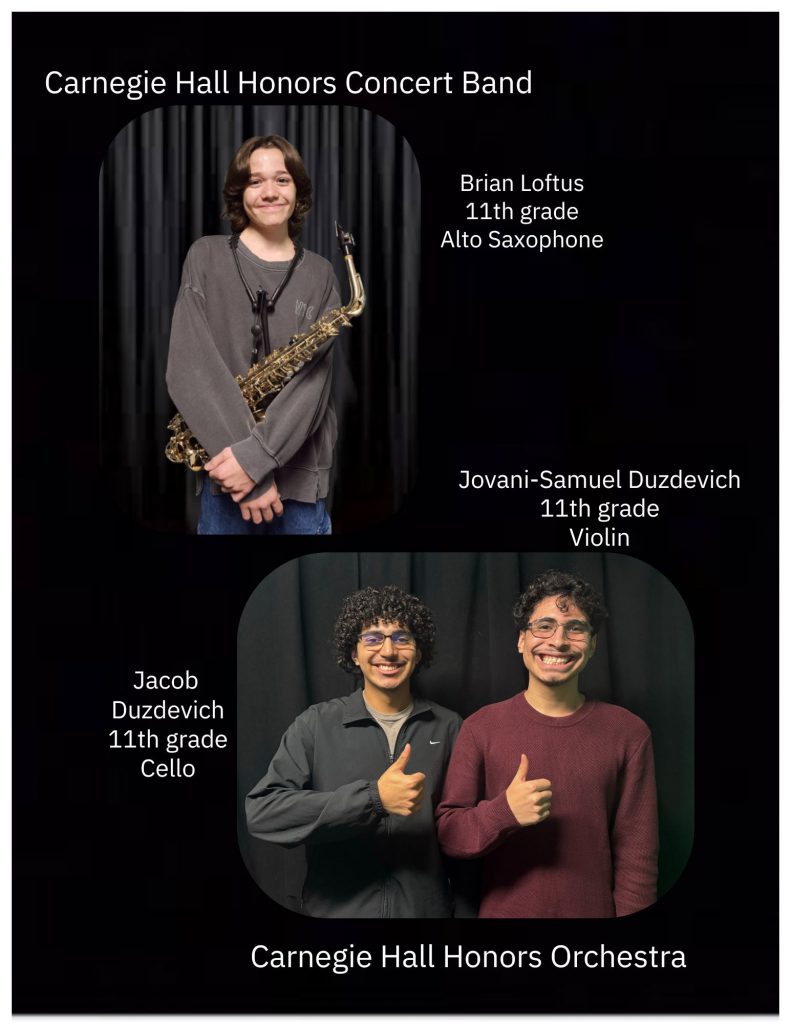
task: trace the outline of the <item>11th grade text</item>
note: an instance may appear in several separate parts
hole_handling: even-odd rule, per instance
[[[552,172],[532,177],[524,173],[517,179],[512,177],[476,176],[464,173],[460,178],[461,193],[501,192],[544,193],[541,197],[543,204],[513,205],[508,202],[488,199],[472,201],[466,204],[466,220],[474,222],[496,221],[544,229],[542,233],[515,233],[510,231],[490,230],[485,235],[464,230],[445,230],[440,241],[440,249],[476,249],[531,250],[540,254],[552,250],[598,250],[604,247],[604,236],[600,233],[569,233],[569,228],[575,227],[580,215],[580,208],[557,193],[581,193],[586,185],[581,177],[561,177]]]
[[[577,221],[579,214],[579,208],[564,201],[555,206],[529,204],[519,208],[519,224],[528,225],[538,221]],[[466,204],[467,220],[515,220],[515,209],[510,203],[482,201],[477,203],[471,202]]]
[[[591,493],[599,491],[688,491],[709,490],[714,492],[741,489],[741,477],[735,470],[692,472],[679,468],[671,472],[659,473],[635,469],[623,470],[619,468],[609,472],[560,473],[545,469],[532,473],[527,469],[520,473],[475,473],[462,469],[458,488],[462,490],[533,490],[561,492],[560,496],[540,500],[540,518],[577,520],[576,524],[568,529],[571,542],[575,548],[627,548],[631,546],[631,536],[624,530],[614,529],[615,521],[630,520],[648,521],[660,518],[661,512],[660,504],[644,496],[622,494],[614,500],[599,501],[587,500]],[[590,523],[605,524],[603,530],[591,528]],[[586,498],[572,496],[574,492],[585,492]]]
[[[175,694],[150,704],[136,704],[121,700],[112,700],[112,720],[127,720],[161,722],[174,719],[194,722],[195,731],[160,734],[158,727],[114,729],[109,732],[110,750],[143,751],[164,751],[167,755],[179,755],[186,751],[226,750],[229,744],[228,735],[213,728],[204,729],[198,724],[200,720],[224,720],[224,707],[214,699],[206,702],[178,700]],[[139,670],[134,673],[133,689],[165,691],[198,690],[198,676],[188,669],[181,674],[153,674]],[[177,756],[159,760],[149,756],[139,762],[140,775],[148,779],[192,779],[196,773],[196,764]]]

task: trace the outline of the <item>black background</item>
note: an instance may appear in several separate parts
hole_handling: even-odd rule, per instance
[[[776,1010],[776,431],[777,18],[773,15],[236,15],[16,15],[14,19],[14,342],[15,688],[14,692],[15,1006],[16,1011],[621,1011],[752,1012]],[[111,699],[130,699],[133,670],[198,673],[203,697],[221,700],[234,720],[236,627],[245,601],[267,572],[291,558],[318,550],[569,550],[568,521],[539,519],[536,494],[458,491],[458,471],[518,471],[526,467],[559,471],[735,469],[741,490],[661,493],[661,519],[632,527],[629,552],[667,575],[688,604],[696,637],[696,836],[688,868],[668,895],[646,913],[614,921],[329,922],[300,918],[273,905],[250,879],[235,844],[234,750],[202,756],[195,781],[143,781],[134,754],[107,750]],[[395,123],[415,150],[422,178],[422,251],[418,483],[399,514],[378,526],[316,542],[286,537],[276,547],[221,537],[205,541],[143,529],[110,501],[98,446],[98,173],[108,144],[123,125],[144,110],[184,98],[48,97],[44,74],[206,73],[223,67],[269,74],[438,74],[473,69],[492,75],[534,73],[531,97],[361,97],[356,100]],[[687,969],[357,971],[353,975],[252,969],[249,949],[259,941],[278,948],[447,944],[479,949],[571,948],[684,949]],[[461,173],[519,176],[583,176],[580,231],[602,231],[606,248],[594,253],[439,250],[443,230],[465,227]],[[327,102],[355,102],[341,91]],[[514,204],[542,198],[503,196]]]

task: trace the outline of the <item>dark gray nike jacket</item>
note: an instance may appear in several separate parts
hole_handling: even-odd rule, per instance
[[[413,711],[399,732],[395,753],[391,758],[385,732],[367,712],[360,690],[353,694],[311,706],[287,730],[267,772],[246,799],[247,823],[252,836],[288,847],[306,844],[308,869],[302,896],[302,910],[310,916],[349,918],[440,918],[453,916],[453,902],[446,871],[436,838],[433,812],[439,800],[450,754],[461,724],[459,714],[415,696]],[[417,812],[409,816],[389,815],[381,805],[376,780],[401,753],[408,741],[412,749],[405,772],[425,772],[426,798]]]

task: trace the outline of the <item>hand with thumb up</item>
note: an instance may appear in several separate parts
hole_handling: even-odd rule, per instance
[[[390,814],[409,816],[418,810],[422,802],[425,774],[420,772],[407,775],[404,770],[410,757],[411,745],[407,743],[403,751],[396,761],[381,775],[377,782],[380,799],[385,810]]]
[[[506,797],[512,812],[520,825],[525,826],[535,825],[549,816],[552,795],[550,781],[546,779],[528,779],[529,760],[523,752],[519,766],[513,780],[506,790]]]

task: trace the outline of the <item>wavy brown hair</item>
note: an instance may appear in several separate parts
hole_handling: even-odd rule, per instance
[[[277,134],[248,138],[239,148],[232,159],[227,172],[223,192],[225,203],[225,215],[229,220],[233,231],[238,234],[248,226],[249,220],[244,208],[243,196],[250,179],[250,158],[257,149],[278,148],[283,155],[286,167],[294,181],[297,193],[295,207],[288,224],[289,236],[294,239],[299,235],[304,219],[312,207],[312,183],[299,153],[289,141]]]

